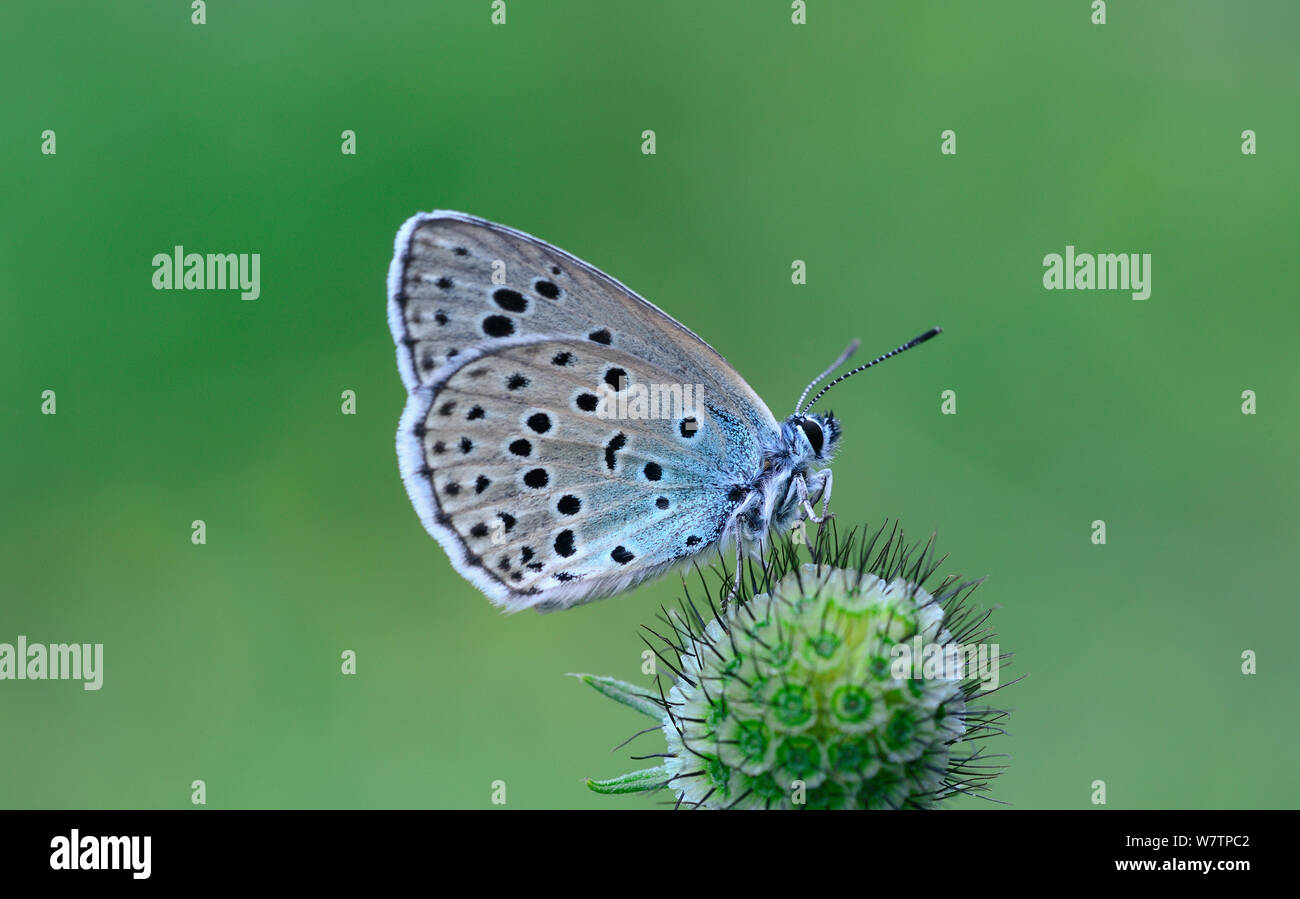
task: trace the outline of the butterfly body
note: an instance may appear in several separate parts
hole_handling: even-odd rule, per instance
[[[726,543],[740,551],[761,549],[770,534],[813,514],[810,499],[828,500],[831,482],[828,464],[841,430],[831,414],[795,414],[781,423],[723,357],[687,328],[604,273],[542,240],[460,212],[433,212],[413,216],[399,230],[388,278],[388,317],[408,398],[396,439],[402,479],[424,526],[443,546],[457,570],[505,609],[559,609],[618,593],[671,568],[714,555]]]
[[[762,470],[747,487],[745,499],[735,513],[735,521],[743,544],[756,550],[763,548],[769,531],[787,531],[809,514],[805,506],[811,491],[817,499],[823,496],[830,481],[829,462],[839,437],[839,423],[828,413],[824,415],[792,416],[780,424],[776,442],[764,448]]]

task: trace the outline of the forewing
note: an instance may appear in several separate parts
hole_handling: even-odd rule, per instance
[[[409,391],[434,381],[439,369],[459,355],[510,338],[537,336],[567,336],[613,347],[655,363],[672,382],[709,384],[716,394],[731,396],[730,403],[755,430],[775,430],[776,424],[768,408],[722,356],[687,328],[606,274],[546,242],[494,223],[455,212],[433,212],[414,216],[399,230],[388,282],[390,326],[398,349],[398,365]]]

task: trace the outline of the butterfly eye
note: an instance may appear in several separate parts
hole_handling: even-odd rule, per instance
[[[822,429],[817,422],[809,418],[804,418],[798,422],[813,449],[815,454],[820,456],[823,446],[824,441]]]

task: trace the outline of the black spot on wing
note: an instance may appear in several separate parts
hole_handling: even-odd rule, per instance
[[[607,467],[610,471],[614,471],[616,466],[616,453],[626,445],[627,439],[625,435],[620,432],[613,437],[605,446],[604,456]]]
[[[623,546],[619,545],[611,553],[611,558],[616,562],[623,565],[630,563],[636,557]]]
[[[493,299],[499,307],[509,312],[522,313],[527,309],[528,301],[523,295],[516,291],[508,288],[499,288],[493,294]]]
[[[482,329],[487,336],[497,338],[507,337],[514,333],[515,327],[513,320],[503,315],[491,315],[483,320]]]
[[[569,529],[565,529],[556,536],[554,543],[554,548],[557,554],[566,558],[572,556],[576,551],[575,539],[573,531]]]

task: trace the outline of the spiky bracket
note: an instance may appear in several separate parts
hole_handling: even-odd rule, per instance
[[[832,520],[806,546],[791,539],[776,541],[765,555],[749,561],[731,612],[721,621],[717,611],[734,582],[723,555],[710,571],[696,569],[710,617],[706,619],[687,585],[678,609],[662,609],[645,642],[674,677],[666,693],[660,674],[650,690],[607,677],[576,675],[595,690],[658,721],[632,738],[662,728],[670,745],[663,764],[605,780],[587,780],[594,793],[619,794],[675,790],[677,807],[932,807],[955,794],[983,795],[1001,767],[979,748],[958,756],[955,747],[1002,734],[1007,711],[977,704],[1007,683],[987,690],[973,674],[923,695],[930,686],[887,681],[880,669],[881,655],[894,643],[929,629],[929,638],[958,645],[986,643],[995,636],[986,624],[990,613],[977,611],[968,599],[981,580],[962,581],[959,575],[945,575],[931,593],[927,588],[946,558],[935,559],[935,537],[909,546],[899,525],[886,523],[869,536],[856,528],[841,539]],[[782,621],[796,610],[780,593],[782,582],[792,581],[798,589],[785,588],[800,604],[819,600],[833,572],[849,595],[875,590],[875,621],[867,658],[837,657],[874,691],[875,700],[853,682],[838,682],[834,701],[800,685],[842,650],[822,611],[821,634],[799,637],[806,659],[790,669],[793,634],[781,634]],[[941,711],[941,734],[911,709],[896,707],[888,720],[878,718],[906,690]],[[809,716],[832,704],[834,717],[815,728]],[[755,713],[775,712],[775,735]],[[892,589],[895,603],[900,611],[878,605]],[[844,600],[835,599],[834,616],[845,619]],[[879,733],[874,743],[862,735],[869,726]],[[1012,654],[998,653],[997,664],[1004,665]]]

